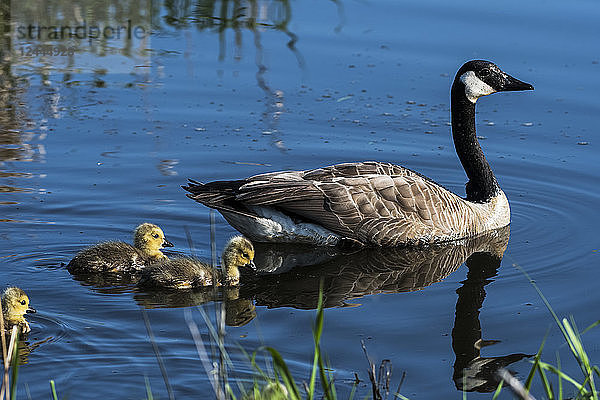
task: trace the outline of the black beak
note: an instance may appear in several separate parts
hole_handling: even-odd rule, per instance
[[[26,311],[26,313],[34,313],[38,312],[32,307],[30,305]]]
[[[165,238],[162,244],[163,247],[174,247],[174,245],[169,241]]]
[[[250,268],[255,271],[256,271],[256,266],[253,261],[248,262],[245,266]]]
[[[523,82],[505,73],[504,79],[505,78],[501,91],[517,91],[530,90],[534,90],[534,88],[531,84]]]

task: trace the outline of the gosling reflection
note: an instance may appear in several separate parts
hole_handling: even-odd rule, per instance
[[[52,341],[55,338],[50,337],[31,343],[28,339],[29,333],[23,333],[25,334],[20,334],[19,338],[16,342],[17,350],[17,355],[16,355],[19,365],[26,365],[29,361],[29,356],[39,347],[45,343]],[[10,334],[5,335],[7,346],[8,346],[10,339]],[[0,350],[0,360],[3,361],[4,360],[2,352]]]
[[[155,290],[136,293],[133,297],[139,305],[147,309],[162,308],[176,308],[183,307],[198,306],[214,302],[223,302],[225,306],[225,311],[226,315],[225,322],[227,326],[231,326],[238,327],[246,325],[256,317],[256,311],[254,303],[251,299],[240,298],[239,287],[206,287],[194,289],[184,290],[179,289]]]
[[[456,358],[454,368],[453,379],[458,390],[463,391],[490,392],[494,391],[499,383],[496,377],[496,371],[531,355],[520,353],[491,357],[481,357],[480,352],[482,348],[499,342],[495,340],[483,340],[481,327],[479,319],[479,313],[486,295],[485,287],[496,274],[502,258],[502,254],[474,253],[466,262],[468,269],[467,278],[457,290],[458,298],[456,306],[455,322],[452,334],[452,345]]]

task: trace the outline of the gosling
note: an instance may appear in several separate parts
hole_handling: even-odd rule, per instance
[[[21,333],[27,333],[31,331],[29,324],[24,317],[26,313],[35,313],[36,311],[29,303],[29,299],[26,293],[22,289],[15,287],[9,287],[3,292],[1,300],[2,304],[2,312],[5,331],[7,332],[11,330],[13,326],[17,326]]]
[[[155,225],[150,223],[143,223],[134,229],[134,245],[118,241],[103,242],[80,251],[67,265],[67,269],[72,273],[80,273],[115,272],[134,273],[155,262],[167,259],[167,257],[159,250],[164,247],[171,247],[174,245],[166,239],[162,229]]]
[[[255,270],[255,266],[253,262],[255,252],[252,243],[243,236],[236,236],[229,240],[222,254],[223,271],[216,271],[209,265],[192,258],[178,258],[155,264],[143,270],[138,285],[142,287],[155,288],[186,289],[209,286],[235,286],[240,284],[240,267],[247,266]]]

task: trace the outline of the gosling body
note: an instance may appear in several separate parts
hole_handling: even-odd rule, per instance
[[[159,250],[165,247],[171,247],[174,245],[166,239],[164,233],[161,228],[153,224],[147,223],[143,223],[134,229],[134,245],[119,241],[102,242],[81,251],[68,263],[67,268],[71,273],[92,273],[112,271],[113,272],[136,272],[153,263],[166,259],[166,256]]]
[[[20,333],[27,333],[31,331],[29,324],[25,318],[25,313],[35,313],[36,311],[32,306],[31,308],[29,298],[23,290],[17,287],[9,287],[2,293],[2,313],[4,324],[4,328],[7,332],[11,330],[13,326],[17,326]]]
[[[254,269],[254,247],[249,240],[241,236],[237,236],[229,240],[223,252],[222,259],[222,270],[218,270],[194,258],[182,257],[167,260],[153,265],[142,270],[140,279],[139,286],[149,288],[160,288],[185,289],[217,285],[218,286],[235,286],[240,284],[240,267],[247,266]]]

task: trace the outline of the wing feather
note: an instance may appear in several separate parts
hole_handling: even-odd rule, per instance
[[[235,209],[247,212],[246,206],[272,206],[284,212],[318,224],[336,233],[368,243],[383,245],[398,244],[409,242],[415,238],[451,234],[457,223],[457,215],[464,215],[466,205],[460,204],[463,200],[429,179],[413,171],[393,164],[374,162],[340,164],[307,171],[286,171],[257,175],[241,181],[227,181],[204,184],[192,182],[184,188],[190,192],[189,197],[211,207],[230,210]]]

